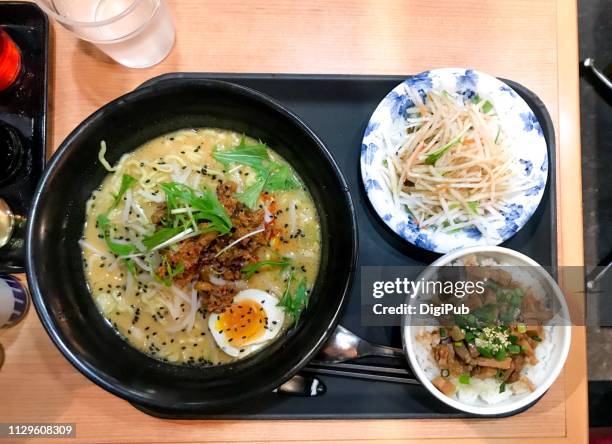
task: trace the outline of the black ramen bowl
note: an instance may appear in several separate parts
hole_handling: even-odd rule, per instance
[[[36,310],[50,337],[67,359],[80,371],[99,386],[142,407],[161,412],[182,413],[215,412],[274,389],[291,377],[314,356],[334,329],[347,299],[356,265],[357,237],[355,213],[347,185],[330,153],[313,132],[293,114],[266,96],[250,89],[225,82],[187,79],[169,81],[153,86],[138,89],[111,102],[87,118],[66,138],[50,161],[36,192],[27,230],[26,251],[27,276]],[[97,158],[101,140],[105,140],[108,148],[106,156],[110,164],[149,140],[175,130],[194,127],[216,127],[240,132],[265,142],[290,162],[305,182],[317,207],[321,224],[322,254],[320,268],[309,303],[298,324],[275,342],[260,352],[234,363],[211,367],[191,367],[164,363],[146,355],[131,346],[110,327],[96,307],[85,280],[83,262],[78,242],[83,232],[86,202],[107,174]]]

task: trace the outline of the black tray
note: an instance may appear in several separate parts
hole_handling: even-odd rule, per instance
[[[346,179],[355,203],[359,230],[359,253],[358,270],[348,306],[340,323],[363,338],[376,343],[401,347],[400,329],[396,327],[365,327],[361,325],[360,286],[359,268],[366,265],[421,266],[428,264],[440,256],[409,245],[387,228],[371,209],[360,180],[359,159],[361,142],[365,127],[376,106],[387,93],[405,78],[396,76],[370,76],[247,74],[173,73],[150,79],[145,85],[180,78],[207,78],[227,81],[253,88],[267,94],[289,108],[309,125],[325,143],[336,159]],[[475,416],[454,410],[436,399],[424,387],[419,386],[316,375],[327,385],[327,392],[321,397],[304,398],[272,393],[228,411],[194,415],[200,418],[283,419],[466,418]],[[522,252],[544,266],[556,267],[556,227],[555,182],[555,145],[553,124],[543,103],[534,93],[516,82],[504,80],[531,106],[543,129],[549,152],[549,176],[542,202],[529,222],[514,236],[501,245]],[[165,417],[177,417],[171,412],[157,412],[141,409],[149,414]],[[407,362],[396,362],[397,366],[407,366]]]
[[[22,58],[22,72],[16,83],[5,91],[0,92],[0,120],[16,129],[20,136],[25,153],[26,162],[17,180],[10,184],[0,188],[0,195],[9,205],[15,215],[27,216],[35,189],[45,164],[46,148],[46,122],[48,71],[48,19],[39,7],[32,3],[22,2],[0,2],[0,23],[21,50]],[[21,229],[17,228],[9,244],[0,249],[0,273],[24,273],[24,262],[23,233]]]

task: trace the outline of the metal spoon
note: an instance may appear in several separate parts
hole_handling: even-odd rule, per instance
[[[347,329],[339,325],[313,362],[318,362],[330,364],[342,362],[368,356],[406,358],[402,349],[372,344],[359,337]]]
[[[603,84],[607,86],[612,91],[612,81],[601,71],[596,67],[594,58],[588,58],[584,60],[583,65],[584,67],[589,69],[593,72],[595,76],[599,78]]]

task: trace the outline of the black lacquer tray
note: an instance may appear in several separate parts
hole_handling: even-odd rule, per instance
[[[8,203],[14,214],[25,218],[28,214],[35,189],[45,164],[46,148],[46,123],[48,72],[48,18],[34,3],[20,2],[0,2],[0,25],[11,37],[20,49],[22,61],[22,71],[16,83],[0,94],[0,121],[12,129],[20,140],[23,150],[24,162],[15,175],[15,179],[5,185],[0,186],[0,196]],[[7,245],[0,249],[0,273],[17,273],[24,272],[24,237],[23,223],[18,225],[12,238]]]
[[[171,73],[151,79],[144,85],[179,78],[206,78],[227,81],[246,86],[267,94],[293,111],[322,139],[334,156],[345,176],[355,203],[359,230],[359,259],[356,279],[347,308],[340,323],[358,335],[374,343],[402,347],[399,327],[365,327],[361,325],[360,284],[360,267],[368,265],[401,266],[425,266],[440,256],[409,245],[388,229],[371,208],[360,180],[359,161],[361,141],[365,127],[373,111],[383,97],[406,77],[396,76],[351,76],[327,75],[175,73]],[[440,402],[421,386],[316,375],[327,385],[327,393],[318,397],[295,397],[273,393],[224,412],[204,413],[191,417],[217,419],[324,419],[445,418],[465,418],[474,416],[457,411]],[[516,82],[504,80],[531,106],[543,129],[549,151],[549,176],[545,193],[538,209],[528,223],[514,236],[501,245],[525,253],[542,265],[556,267],[555,145],[553,124],[545,106],[535,94]],[[177,417],[171,412],[142,410],[152,415],[166,417]],[[407,362],[395,361],[394,365],[408,367]]]

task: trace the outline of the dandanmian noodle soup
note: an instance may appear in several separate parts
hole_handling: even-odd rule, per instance
[[[99,159],[109,174],[87,202],[84,232],[80,242],[88,285],[99,310],[117,332],[136,348],[162,361],[194,365],[220,364],[243,358],[267,346],[296,322],[306,306],[319,269],[321,241],[319,218],[311,197],[296,171],[268,146],[237,133],[212,128],[182,130],[156,138],[124,156],[112,167],[105,159],[106,146],[102,141]]]

